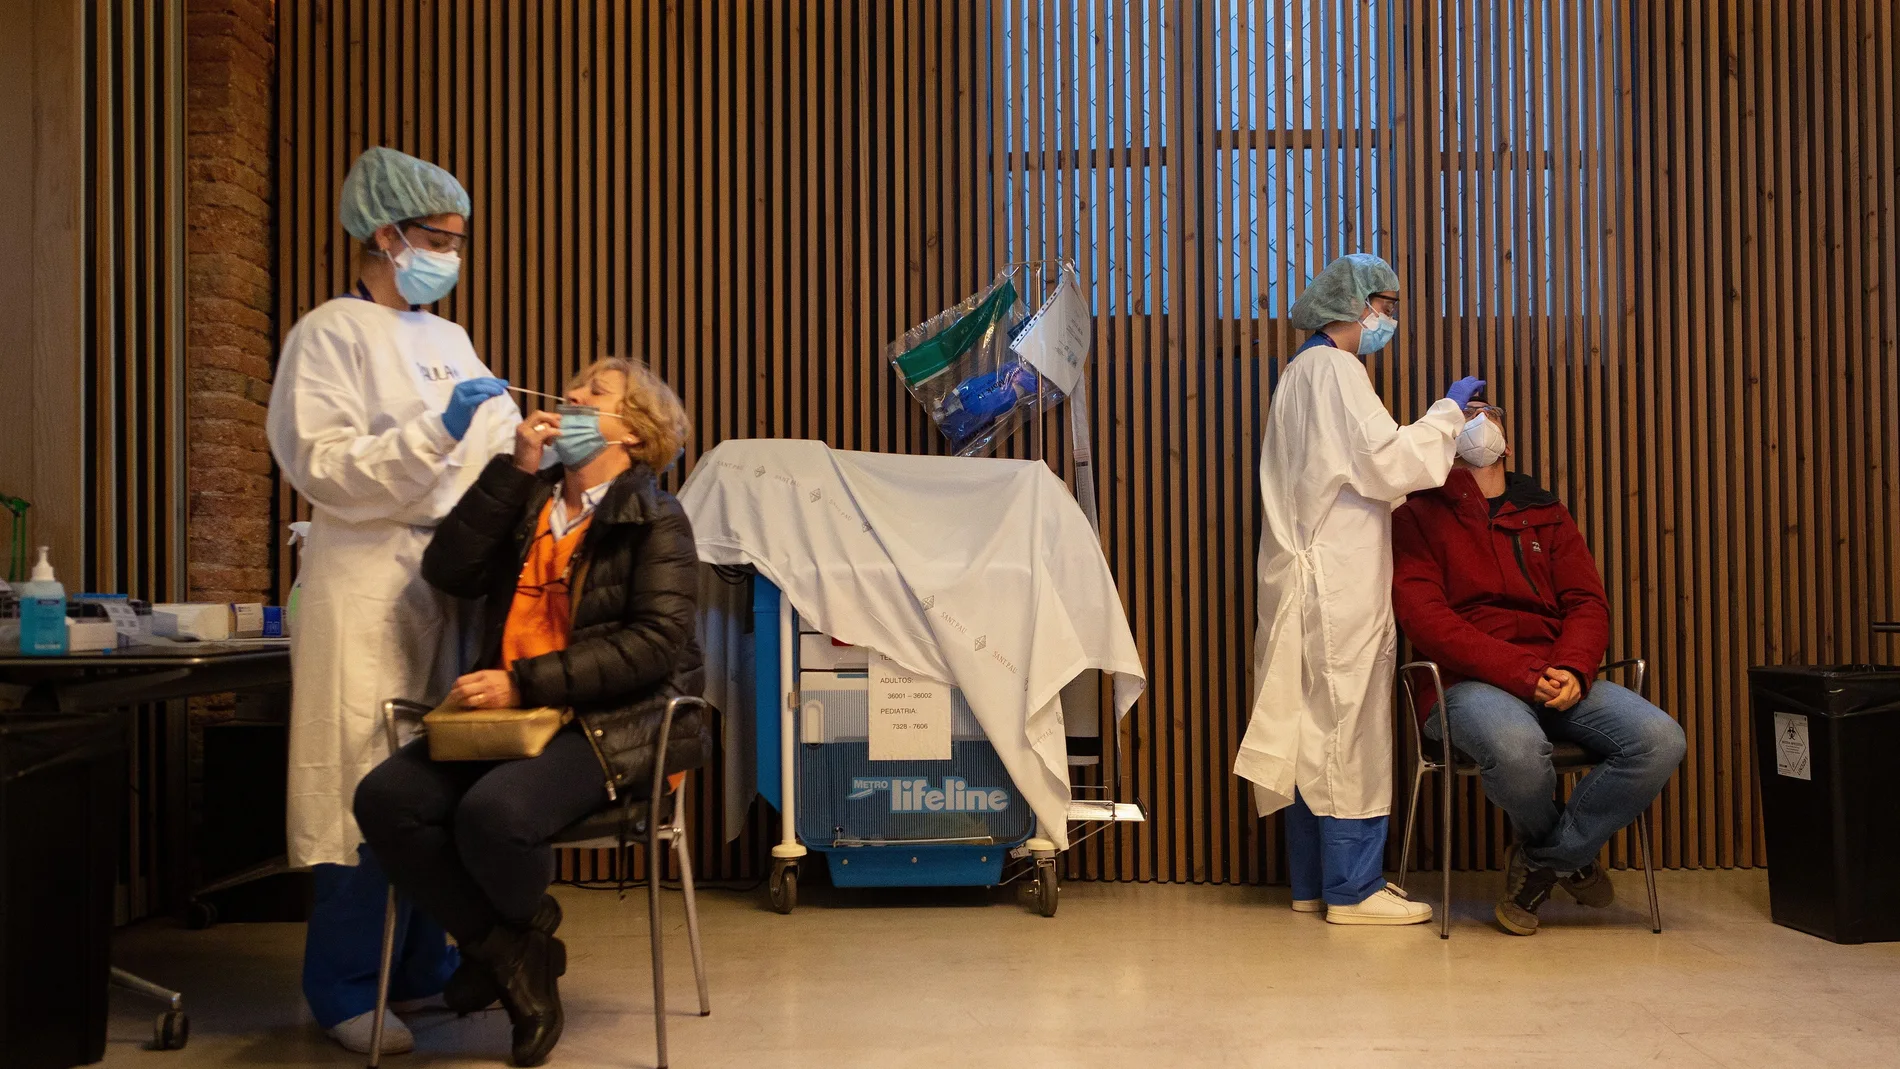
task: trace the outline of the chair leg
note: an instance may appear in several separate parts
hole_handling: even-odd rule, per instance
[[[685,840],[685,827],[676,824],[672,831],[672,846],[680,867],[688,935],[699,998],[701,1016],[709,1016],[711,1012],[709,986],[706,973],[697,913],[693,871],[689,848]]]
[[[381,943],[377,991],[367,1069],[376,1069],[379,1065],[389,998],[397,914],[397,894],[393,884],[387,894],[386,909]]]
[[[1441,939],[1448,940],[1450,933],[1452,894],[1451,886],[1452,860],[1455,843],[1452,820],[1452,795],[1456,780],[1456,771],[1448,755],[1440,776],[1441,796],[1441,825],[1440,838],[1442,845],[1441,863],[1442,871],[1442,889],[1440,931]]]
[[[664,856],[660,848],[660,829],[657,819],[649,818],[648,869],[650,936],[658,1069],[666,1069],[668,1064],[666,1011],[660,898]]]
[[[1417,809],[1425,768],[1424,763],[1416,763],[1410,800],[1407,809],[1402,845],[1401,864],[1398,874],[1397,885],[1404,890],[1407,881],[1417,819]]]
[[[1638,816],[1637,827],[1637,836],[1641,852],[1647,887],[1652,932],[1658,934],[1662,932],[1662,926],[1652,851],[1650,812],[1646,809]]]

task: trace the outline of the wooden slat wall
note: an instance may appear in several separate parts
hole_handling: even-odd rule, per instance
[[[1666,801],[1665,857],[1671,865],[1726,866],[1764,864],[1745,709],[1747,664],[1859,662],[1900,653],[1869,634],[1869,623],[1900,613],[1900,535],[1895,528],[1895,464],[1900,447],[1900,313],[1896,309],[1895,94],[1900,47],[1891,3],[1702,2],[1631,7],[1633,145],[1627,201],[1633,271],[1626,299],[1644,375],[1629,386],[1649,402],[1635,452],[1657,472],[1639,500],[1642,582],[1624,577],[1627,600],[1669,601],[1663,614],[1626,611],[1626,625],[1661,661],[1664,704],[1683,713],[1691,744],[1689,761]]]
[[[156,602],[178,600],[186,594],[184,265],[185,221],[183,1],[113,0],[83,5],[84,156],[80,189],[80,317],[81,561],[60,564],[69,591],[123,592]],[[162,902],[177,859],[163,855],[185,815],[185,781],[167,772],[182,770],[187,742],[184,703],[140,709],[129,730],[131,791],[118,906],[121,919],[142,916]]]
[[[1653,658],[1656,697],[1689,729],[1691,756],[1659,805],[1663,860],[1683,867],[1763,864],[1746,722],[1747,664],[1874,658],[1867,620],[1894,612],[1900,562],[1892,531],[1900,378],[1895,368],[1895,18],[1886,5],[1586,0],[1312,0],[1280,5],[1152,0],[866,0],[693,3],[285,0],[280,17],[280,324],[348,285],[348,248],[333,219],[337,186],[356,151],[385,143],[447,163],[474,194],[476,243],[467,281],[445,305],[499,373],[538,389],[600,352],[644,355],[683,391],[698,423],[690,459],[728,436],[813,436],[847,448],[933,452],[938,439],[878,356],[881,344],[1015,260],[1075,256],[1098,309],[1091,383],[1105,545],[1152,676],[1148,696],[1109,750],[1152,820],[1088,843],[1069,859],[1072,876],[1253,883],[1280,877],[1275,821],[1259,822],[1228,767],[1244,726],[1252,636],[1257,447],[1271,382],[1298,341],[1283,315],[1303,282],[1341,251],[1377,251],[1398,265],[1408,295],[1401,338],[1371,366],[1395,413],[1409,419],[1460,373],[1483,373],[1515,418],[1517,463],[1566,497],[1596,552],[1617,606],[1617,647]],[[699,851],[713,877],[752,877],[770,837],[762,823],[724,849],[716,781],[701,791]],[[1503,822],[1469,790],[1458,801],[1466,866],[1496,863]],[[1056,416],[1041,429],[1058,470],[1069,469]]]
[[[183,297],[184,216],[182,3],[115,2],[86,5],[85,136],[81,304],[82,330],[84,537],[82,574],[68,578],[69,589],[118,591],[156,600],[172,600],[184,592],[184,342]]]

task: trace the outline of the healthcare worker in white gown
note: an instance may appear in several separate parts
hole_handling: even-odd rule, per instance
[[[1291,310],[1293,326],[1313,333],[1278,378],[1262,445],[1263,528],[1258,553],[1258,613],[1254,660],[1254,703],[1234,771],[1252,783],[1261,815],[1287,807],[1287,852],[1295,908],[1343,924],[1403,925],[1430,920],[1430,906],[1408,900],[1383,879],[1383,855],[1391,802],[1396,637],[1391,605],[1391,513],[1411,492],[1443,485],[1451,469],[1466,402],[1485,385],[1476,378],[1462,379],[1415,424],[1398,426],[1375,391],[1361,358],[1385,346],[1396,331],[1399,295],[1396,272],[1376,255],[1350,254],[1334,261],[1312,281]]]
[[[458,180],[438,166],[392,150],[372,147],[355,161],[341,190],[340,222],[362,248],[352,290],[311,310],[293,326],[280,356],[266,423],[271,449],[284,475],[312,507],[293,628],[288,847],[291,864],[314,866],[315,899],[307,934],[303,986],[316,1021],[347,1048],[369,1050],[387,880],[362,843],[350,806],[359,780],[386,756],[380,704],[388,698],[439,701],[465,666],[460,606],[423,581],[418,566],[433,531],[493,456],[509,449],[521,414],[476,354],[463,328],[423,309],[446,296],[458,279],[471,202]],[[438,995],[458,961],[439,925],[407,909],[400,919],[392,1002],[412,1002]],[[384,1051],[400,1052],[413,1046],[411,1032],[393,1016],[386,1021]]]

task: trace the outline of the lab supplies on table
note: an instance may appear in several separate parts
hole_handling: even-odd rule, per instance
[[[163,603],[153,607],[153,632],[163,637],[186,640],[209,641],[240,639],[283,638],[288,636],[286,617],[282,607],[251,603]]]
[[[153,604],[121,594],[80,593],[66,598],[64,605],[65,653],[144,650],[211,644],[221,647],[281,645],[289,636],[289,620],[282,607],[257,604]],[[0,597],[0,653],[21,652],[22,623],[18,607],[11,607]]]

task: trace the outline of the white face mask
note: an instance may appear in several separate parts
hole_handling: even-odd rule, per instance
[[[416,248],[403,237],[405,248],[391,256],[398,291],[405,300],[417,305],[433,304],[445,298],[458,282],[461,263],[459,254]]]
[[[1357,347],[1357,354],[1362,356],[1369,355],[1384,348],[1394,337],[1398,324],[1394,318],[1368,306],[1368,313],[1361,321],[1362,332]]]
[[[1504,433],[1496,422],[1482,414],[1468,421],[1456,440],[1457,455],[1473,468],[1487,468],[1498,462],[1505,452],[1507,445]]]

